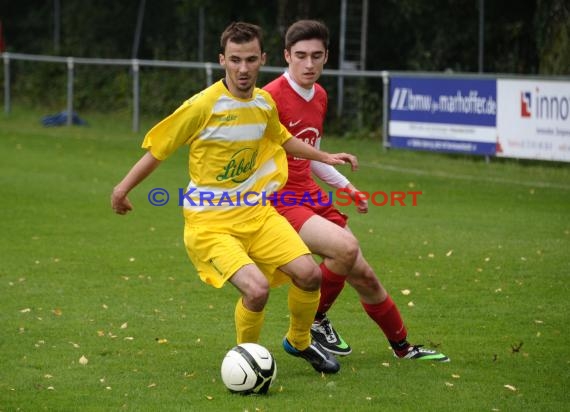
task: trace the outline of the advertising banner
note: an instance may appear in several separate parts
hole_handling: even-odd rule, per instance
[[[403,77],[394,76],[390,78],[389,100],[390,104],[388,130],[390,147],[410,149],[485,155],[494,155],[496,150],[497,136],[497,84],[495,79],[459,79],[455,78]]]
[[[497,156],[570,162],[570,83],[558,81],[497,79],[498,108],[497,125],[498,140]]]

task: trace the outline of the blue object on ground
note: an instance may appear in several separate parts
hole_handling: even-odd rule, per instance
[[[63,111],[56,114],[44,116],[42,119],[42,124],[45,126],[58,126],[67,125],[67,121],[68,117],[67,111]],[[87,125],[87,122],[80,118],[77,113],[73,112],[71,120],[73,125]]]

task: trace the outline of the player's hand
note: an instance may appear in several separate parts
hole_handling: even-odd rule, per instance
[[[348,184],[345,188],[348,192],[350,196],[353,200],[357,208],[358,213],[362,213],[363,214],[368,212],[368,205],[367,194],[359,191],[352,184]]]
[[[345,153],[339,153],[333,154],[327,153],[325,158],[322,162],[331,165],[339,165],[343,164],[350,163],[352,171],[358,170],[358,163],[357,158],[353,155]]]
[[[118,214],[123,215],[132,210],[132,205],[127,196],[127,192],[123,190],[115,188],[112,193],[111,198],[111,205],[114,212]]]

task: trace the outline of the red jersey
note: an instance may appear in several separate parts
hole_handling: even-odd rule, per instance
[[[266,85],[264,89],[270,93],[276,103],[281,123],[286,127],[293,136],[315,147],[318,140],[322,137],[324,120],[327,111],[328,97],[324,88],[318,84],[314,83],[314,92],[308,101],[292,87],[284,74]],[[296,192],[300,198],[305,193],[316,194],[321,189],[312,177],[310,160],[298,158],[288,155],[288,181],[279,193],[287,192]]]

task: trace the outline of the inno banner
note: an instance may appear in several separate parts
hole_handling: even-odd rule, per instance
[[[403,77],[390,77],[389,112],[389,137],[390,147],[411,149],[486,155],[494,155],[497,147],[497,84],[495,79],[459,79],[455,78]]]
[[[570,83],[558,81],[497,79],[498,106],[497,126],[498,136],[497,156],[560,161],[570,161]]]

